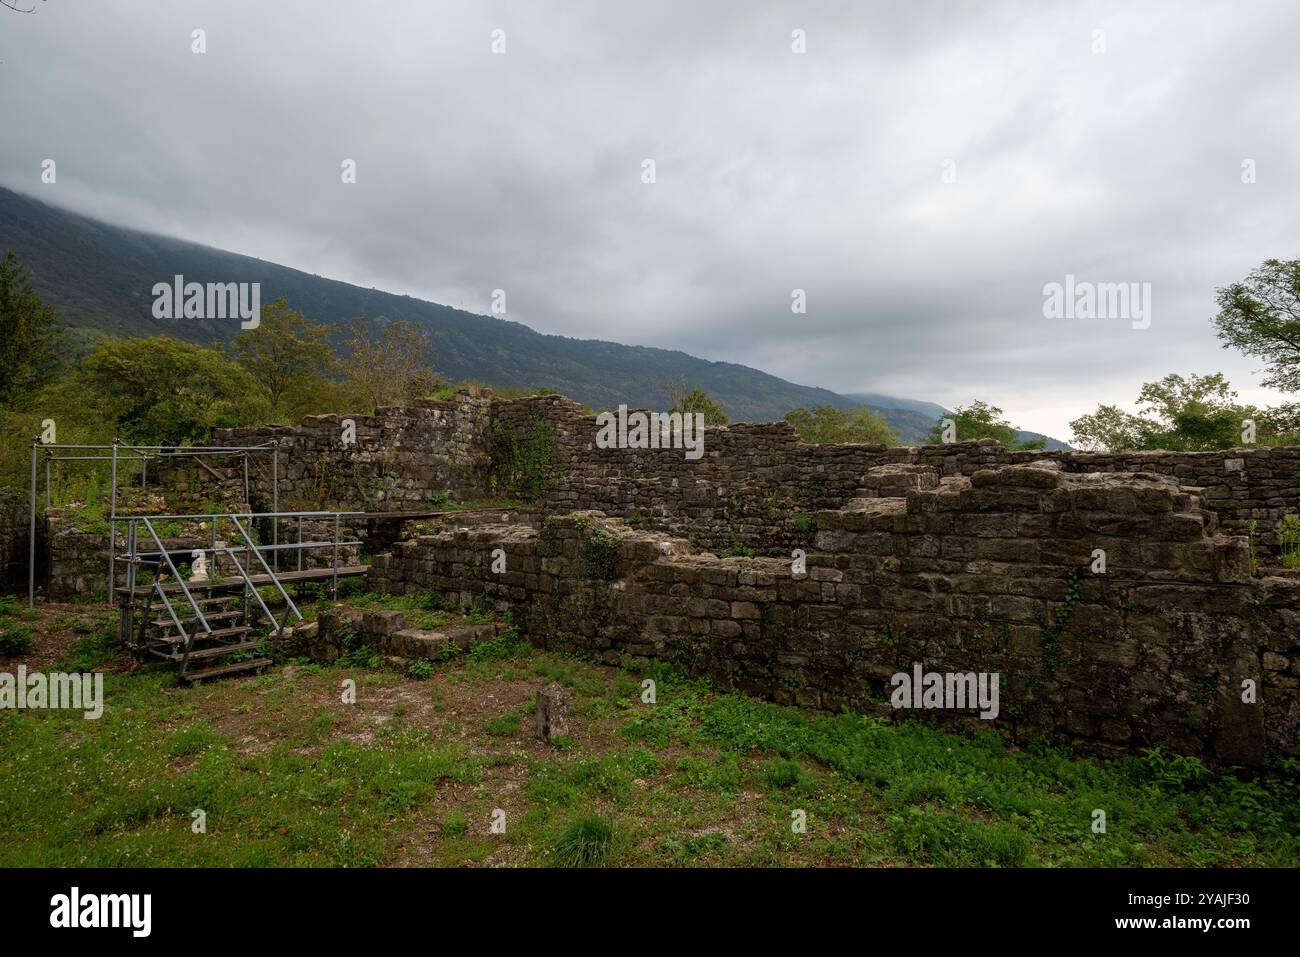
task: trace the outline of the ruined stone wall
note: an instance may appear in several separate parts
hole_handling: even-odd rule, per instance
[[[943,476],[970,475],[981,469],[1051,460],[1067,473],[1146,471],[1168,476],[1193,489],[1229,532],[1245,534],[1254,520],[1258,545],[1265,554],[1274,544],[1272,528],[1284,513],[1300,510],[1300,448],[1255,449],[1200,453],[1010,452],[990,440],[931,446],[888,448],[882,445],[807,445],[786,423],[742,424],[706,429],[703,458],[691,462],[681,450],[598,449],[596,420],[574,402],[556,394],[500,401],[487,392],[482,395],[459,394],[447,401],[419,400],[409,408],[380,409],[375,416],[355,416],[358,442],[352,447],[341,446],[341,416],[309,417],[300,426],[215,430],[213,444],[252,445],[274,440],[280,446],[281,508],[336,508],[369,511],[419,510],[438,503],[444,495],[461,502],[497,498],[540,498],[540,506],[551,513],[593,508],[644,527],[672,533],[721,554],[778,554],[807,543],[814,511],[837,508],[859,494],[867,470],[886,464],[927,465]],[[269,462],[255,456],[255,505],[269,510]]]
[[[488,448],[492,399],[462,394],[448,401],[421,398],[408,407],[380,408],[375,415],[330,415],[306,417],[300,425],[214,430],[211,445],[254,446],[273,442],[278,448],[279,510],[330,509],[369,511],[406,511],[427,509],[446,497],[462,501],[484,498],[488,484]],[[270,511],[272,468],[269,454],[250,456],[253,505],[260,511]],[[355,423],[355,443],[343,444],[343,420],[350,419]],[[229,479],[242,482],[242,473]]]
[[[867,470],[886,464],[925,465],[944,476],[971,475],[979,470],[1049,460],[1068,473],[1151,471],[1198,490],[1204,506],[1218,514],[1224,529],[1244,535],[1254,520],[1259,548],[1265,553],[1274,546],[1273,527],[1285,513],[1300,511],[1300,448],[1259,448],[1199,453],[1140,452],[1108,453],[1010,451],[991,440],[893,449],[880,445],[807,445],[786,423],[744,424],[706,429],[703,458],[690,462],[680,450],[596,449],[596,419],[562,396],[546,396],[496,403],[493,418],[522,425],[532,420],[545,424],[555,436],[560,470],[544,501],[549,510],[596,509],[685,537],[717,551],[772,553],[806,543],[810,512],[838,507],[858,494]]]
[[[1300,755],[1300,581],[1284,576],[1253,578],[1247,540],[1226,535],[1202,496],[1158,474],[1074,474],[1056,465],[989,469],[942,477],[938,468],[889,466],[859,477],[868,490],[835,508],[816,511],[805,575],[796,575],[788,558],[722,558],[696,552],[687,542],[591,514],[553,515],[539,527],[483,524],[412,538],[374,561],[369,588],[397,593],[437,590],[468,604],[484,600],[514,611],[523,631],[537,642],[571,647],[611,660],[654,657],[732,687],[779,701],[832,710],[846,706],[889,715],[888,678],[920,661],[928,672],[997,672],[1001,677],[1001,712],[993,724],[1022,738],[1036,732],[1055,740],[1128,748],[1153,744],[1235,762],[1258,763],[1269,752]],[[506,574],[490,570],[494,547],[507,554]],[[1243,680],[1255,682],[1257,702],[1242,702]],[[1106,554],[1106,572],[1094,574],[1095,548]]]
[[[62,509],[48,509],[39,524],[45,526],[47,549],[45,566],[37,571],[38,584],[43,583],[47,600],[66,601],[85,596],[107,595],[109,537],[107,530],[84,530]]]

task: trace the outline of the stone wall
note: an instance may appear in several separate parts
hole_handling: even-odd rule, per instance
[[[65,601],[84,596],[107,595],[108,557],[109,540],[107,531],[83,530],[75,520],[62,509],[47,509],[41,523],[46,530],[46,564],[38,573],[37,580],[44,583],[46,600]]]
[[[360,645],[369,646],[394,664],[403,665],[420,660],[439,661],[505,633],[510,626],[502,622],[431,629],[408,627],[403,612],[392,610],[376,610],[364,611],[338,607],[321,611],[316,622],[307,623],[293,628],[287,639],[292,649],[318,663],[333,663]]]
[[[443,496],[462,501],[485,497],[488,481],[488,447],[493,399],[462,394],[449,401],[418,399],[409,407],[379,409],[375,415],[331,415],[306,417],[299,426],[270,426],[253,429],[215,429],[210,445],[252,446],[273,442],[278,448],[279,510],[332,509],[367,511],[426,510]],[[259,452],[251,458],[251,498],[258,511],[270,511],[272,479],[271,456]],[[355,442],[345,445],[342,441],[345,418],[355,424]]]
[[[482,524],[414,537],[374,560],[369,588],[398,594],[429,590],[512,609],[525,634],[537,642],[570,647],[611,660],[657,658],[729,686],[779,701],[829,710],[845,707],[898,715],[887,703],[889,678],[919,662],[927,671],[999,673],[1002,709],[994,724],[1022,738],[1037,732],[1057,741],[1125,748],[1157,744],[1182,752],[1255,765],[1269,752],[1300,755],[1300,581],[1286,576],[1253,577],[1247,540],[1226,535],[1203,493],[1155,472],[1092,473],[1069,470],[1059,456],[1040,465],[970,470],[906,464],[870,468],[853,481],[863,492],[813,514],[804,574],[797,574],[789,557],[715,557],[678,538],[591,513],[553,515],[540,525]],[[829,484],[839,475],[834,452],[815,455]],[[508,556],[505,574],[492,573],[491,553],[498,547]],[[1257,703],[1242,702],[1243,681],[1255,682]],[[1105,573],[1093,572],[1099,548],[1106,554]],[[939,458],[940,464],[972,464],[956,456]],[[980,447],[967,456],[1005,454]]]
[[[533,641],[563,643],[604,657],[657,657],[739,689],[812,707],[884,709],[887,679],[918,661],[928,670],[1000,673],[1005,681],[1001,724],[1015,731],[1118,748],[1159,743],[1183,752],[1256,763],[1270,750],[1296,755],[1300,740],[1300,651],[1295,642],[1300,585],[1294,572],[1252,573],[1252,555],[1269,565],[1274,523],[1300,506],[1300,448],[1200,453],[1014,452],[988,441],[902,448],[868,445],[808,445],[784,422],[708,428],[702,458],[690,461],[682,449],[597,449],[597,420],[561,395],[499,401],[486,391],[356,417],[356,445],[342,445],[342,416],[310,417],[299,426],[217,431],[216,444],[254,445],[273,440],[280,450],[281,507],[417,512],[453,500],[528,499],[534,510],[414,525],[389,520],[369,586],[393,592],[430,589],[513,608]],[[269,505],[269,471],[254,476],[256,507]],[[506,549],[509,572],[491,573],[494,547]],[[806,552],[807,575],[793,575],[791,552]],[[1242,702],[1242,681],[1256,682],[1259,704]],[[1097,549],[1106,556],[1106,572],[1093,572]]]
[[[28,583],[28,573],[30,534],[29,495],[27,491],[9,487],[0,487],[0,594],[13,593],[26,594]],[[44,562],[45,548],[43,523],[37,522],[38,581],[43,581],[45,574]]]
[[[945,476],[969,476],[982,469],[1051,461],[1068,473],[1149,472],[1172,477],[1182,485],[1197,488],[1204,507],[1217,513],[1226,531],[1244,535],[1253,520],[1260,549],[1273,548],[1272,528],[1285,513],[1300,511],[1300,448],[1260,448],[1200,453],[1139,452],[1118,454],[1072,452],[1010,451],[991,440],[893,449],[882,445],[808,445],[787,423],[743,424],[706,429],[704,458],[691,462],[678,450],[595,449],[596,421],[563,397],[548,396],[500,403],[495,418],[520,421],[533,416],[550,427],[560,449],[561,473],[545,499],[550,510],[596,509],[622,517],[631,517],[716,550],[754,549],[762,553],[802,544],[809,512],[839,507],[858,494],[867,471],[886,464],[925,465]]]
[[[886,464],[925,465],[945,476],[969,476],[981,469],[1052,460],[1066,473],[1151,471],[1196,489],[1204,507],[1217,513],[1225,531],[1245,535],[1253,520],[1259,549],[1266,555],[1274,546],[1272,528],[1284,514],[1300,510],[1300,448],[1264,448],[1202,453],[1011,452],[990,440],[930,446],[890,448],[879,445],[807,445],[786,423],[746,424],[707,428],[703,458],[692,462],[679,450],[600,449],[595,447],[596,423],[577,403],[557,395],[504,400],[460,393],[449,401],[421,400],[410,408],[379,409],[375,416],[356,416],[357,444],[344,449],[339,416],[308,417],[300,426],[215,431],[214,444],[280,443],[281,507],[332,507],[370,511],[426,509],[448,495],[456,501],[529,497],[502,465],[507,450],[526,446],[534,456],[544,450],[542,509],[550,513],[590,508],[690,540],[701,547],[729,554],[779,554],[807,542],[813,512],[839,508],[860,493],[867,470]],[[269,476],[262,466],[255,481],[262,504],[269,503]]]

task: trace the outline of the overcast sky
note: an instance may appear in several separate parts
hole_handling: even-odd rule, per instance
[[[115,222],[219,246],[343,280],[487,313],[493,288],[506,289],[508,316],[543,332],[681,349],[708,358],[746,363],[800,383],[961,404],[978,397],[1001,406],[1017,425],[1068,438],[1068,421],[1102,402],[1132,403],[1142,382],[1170,373],[1225,371],[1245,398],[1269,401],[1252,361],[1222,350],[1212,330],[1215,288],[1241,278],[1265,258],[1300,256],[1300,3],[1044,3],[476,2],[453,3],[16,0],[39,8],[29,17],[0,10],[0,184]],[[1152,283],[1151,327],[1120,319],[1045,319],[1042,287],[1070,274],[1082,281]],[[42,159],[57,160],[58,183],[40,184]],[[808,314],[791,313],[791,290],[806,290]],[[357,183],[342,183],[342,160],[356,160]],[[206,30],[206,54],[192,53],[192,30]],[[792,52],[792,31],[806,31],[806,54]],[[656,183],[643,183],[643,160],[655,160]],[[492,52],[493,30],[505,31],[505,54]],[[1243,183],[1243,160],[1255,162],[1256,183]]]

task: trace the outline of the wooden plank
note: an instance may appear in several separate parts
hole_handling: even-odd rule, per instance
[[[268,658],[261,658],[219,666],[196,672],[188,672],[182,676],[186,681],[195,682],[213,677],[245,671],[258,670],[272,664],[272,660]]]
[[[226,619],[235,619],[242,616],[242,610],[227,610],[215,612],[206,612],[204,617],[208,622]],[[174,627],[174,622],[169,618],[152,619],[150,623],[161,628],[166,627]],[[182,623],[192,623],[197,621],[197,617],[192,615],[177,615]]]
[[[254,586],[270,585],[277,579],[283,584],[311,581],[325,581],[332,580],[334,571],[330,568],[280,572],[273,577],[262,573],[249,576]],[[202,594],[209,590],[228,589],[243,585],[243,577],[234,576],[204,583],[187,583],[193,594]],[[357,565],[355,566],[340,566],[338,573],[339,578],[361,576],[369,571],[370,565]],[[174,580],[163,584],[163,588],[169,595],[180,592],[179,586]],[[142,596],[153,590],[153,584],[135,587],[135,594]],[[128,594],[129,589],[118,586],[116,593],[122,595]]]
[[[261,640],[236,644],[220,645],[191,651],[187,660],[191,661],[217,657],[233,652],[245,650],[254,650],[263,644]],[[185,657],[183,652],[157,653],[159,658],[172,661],[181,661]]]

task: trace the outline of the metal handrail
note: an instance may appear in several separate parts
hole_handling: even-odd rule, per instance
[[[193,609],[197,618],[206,633],[210,633],[211,629],[206,619],[171,558],[149,519],[145,517],[141,519],[153,539],[180,587],[182,592]],[[161,584],[155,580],[155,585]],[[189,642],[187,640],[187,655]]]
[[[187,658],[191,640],[188,632],[184,627],[158,581],[154,581],[154,588],[162,599],[165,608],[171,618],[173,623],[178,630],[185,641],[186,651],[185,653]]]
[[[229,517],[237,530],[243,537],[250,551],[256,558],[277,589],[289,608],[293,611],[298,620],[302,620],[303,616],[284,588],[276,573],[272,571],[248,533],[235,515],[231,513]]]
[[[275,617],[268,608],[246,570],[240,562],[234,549],[228,547],[221,549],[231,560],[248,589],[257,601],[263,612],[271,622],[275,622]],[[282,624],[277,627],[282,630]]]
[[[309,542],[303,543],[290,543],[279,545],[256,545],[257,550],[261,552],[293,550],[291,549],[330,548],[335,546],[364,545],[361,540],[345,540],[336,542],[332,541]],[[154,551],[140,551],[136,553],[138,557],[153,556],[161,553]],[[116,556],[115,560],[121,562],[130,561],[130,555],[126,556]],[[212,551],[209,547],[206,551]]]

